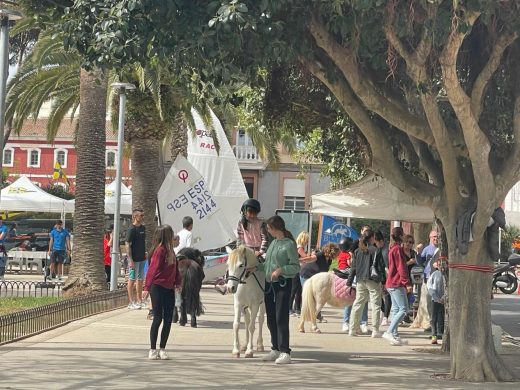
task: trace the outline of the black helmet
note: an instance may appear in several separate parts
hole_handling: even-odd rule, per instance
[[[340,241],[339,243],[339,247],[341,251],[349,251],[353,243],[353,239],[350,237],[343,237]]]
[[[246,208],[250,208],[254,210],[258,213],[260,213],[261,209],[260,204],[257,199],[249,198],[244,202],[242,206],[241,211],[244,212],[246,211]]]

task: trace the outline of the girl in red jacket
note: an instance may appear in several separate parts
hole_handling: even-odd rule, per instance
[[[162,225],[156,229],[153,240],[153,246],[150,255],[150,265],[146,276],[143,295],[143,301],[150,293],[153,310],[153,319],[150,331],[150,340],[151,348],[149,352],[149,359],[160,359],[165,360],[169,359],[168,355],[165,350],[166,344],[169,336],[173,315],[175,300],[175,290],[180,290],[181,286],[181,279],[177,264],[177,260],[173,251],[174,243],[174,234],[170,225]],[[164,320],[161,334],[160,349],[158,352],[156,346],[159,328],[164,318]]]
[[[401,345],[406,343],[399,338],[398,330],[398,325],[406,314],[408,307],[408,303],[407,292],[411,291],[411,284],[408,275],[408,271],[405,258],[401,244],[404,233],[402,227],[397,227],[392,230],[391,234],[392,242],[388,256],[388,272],[385,286],[390,295],[392,303],[392,321],[387,331],[383,334],[383,338],[389,340],[392,345]]]

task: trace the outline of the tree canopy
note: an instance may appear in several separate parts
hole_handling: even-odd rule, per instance
[[[481,286],[491,285],[490,273],[469,271],[468,265],[489,268],[491,259],[486,251],[487,225],[492,212],[503,200],[508,190],[520,177],[520,108],[518,67],[519,63],[518,30],[520,26],[520,5],[515,0],[329,0],[226,0],[222,1],[182,0],[157,1],[149,0],[45,0],[43,4],[68,4],[65,14],[66,45],[75,47],[82,54],[84,67],[113,67],[117,69],[128,63],[166,59],[181,76],[197,82],[200,92],[206,83],[231,84],[246,80],[254,87],[258,84],[258,70],[297,65],[320,81],[341,110],[367,141],[366,166],[432,209],[447,236],[452,267],[450,278],[450,322],[452,330],[452,374],[455,378],[492,381],[512,378],[494,351],[490,335],[489,292]],[[456,225],[462,214],[471,209],[477,210],[473,222],[473,240],[466,254],[457,247]],[[40,8],[42,1],[22,0]]]

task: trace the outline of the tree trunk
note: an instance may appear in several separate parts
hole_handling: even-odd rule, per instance
[[[413,226],[414,239],[416,244],[423,243],[424,243],[426,246],[429,240],[429,234],[432,229],[432,224],[430,223],[424,224],[426,223],[414,223]]]
[[[133,209],[140,208],[144,210],[144,223],[146,227],[146,249],[150,251],[153,235],[157,226],[156,211],[156,207],[157,195],[160,184],[160,177],[159,160],[161,141],[151,138],[133,138],[130,142],[133,167],[132,172],[133,187],[132,188],[132,205]]]
[[[493,382],[514,380],[513,376],[508,370],[494,348],[491,330],[491,315],[490,302],[492,279],[492,275],[488,273],[467,270],[451,269],[449,280],[449,322],[450,330],[451,376],[455,379],[460,379],[477,382],[489,381]],[[482,238],[481,239],[471,243],[471,249],[467,256],[462,256],[453,250],[455,242],[449,240],[450,254],[450,263],[468,263],[472,252],[488,257]],[[479,261],[478,265],[486,262]],[[481,250],[475,251],[475,247]]]
[[[174,122],[172,130],[171,153],[172,163],[175,161],[176,157],[180,154],[187,158],[187,147],[188,141],[187,126],[185,122],[182,118],[182,115],[178,115]]]
[[[64,287],[64,291],[67,296],[85,295],[95,291],[102,291],[107,289],[103,263],[104,201],[105,176],[106,120],[106,109],[107,81],[105,72],[99,69],[88,72],[82,68],[80,78],[80,106],[79,127],[76,137],[77,163],[76,190],[74,224],[74,251],[69,276]]]

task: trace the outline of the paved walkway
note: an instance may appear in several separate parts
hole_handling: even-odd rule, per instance
[[[502,384],[498,385],[451,382],[432,378],[434,374],[448,371],[449,357],[431,353],[418,352],[413,349],[431,348],[422,330],[404,330],[401,335],[410,340],[410,346],[392,347],[385,341],[364,336],[352,338],[340,332],[341,310],[326,308],[324,313],[329,322],[321,325],[322,334],[301,334],[296,331],[298,318],[291,318],[292,365],[282,366],[262,362],[260,353],[252,359],[231,359],[232,329],[232,296],[222,296],[205,287],[202,295],[207,313],[199,319],[199,328],[173,326],[168,347],[172,361],[147,361],[150,321],[146,320],[146,312],[123,309],[88,318],[19,342],[0,347],[0,389],[87,389],[91,388],[114,389],[173,388],[188,389],[411,389],[449,388],[454,389],[518,389],[518,384]],[[516,371],[520,373],[520,349],[506,346],[503,358],[515,365]],[[266,347],[269,347],[269,331],[264,329]]]

